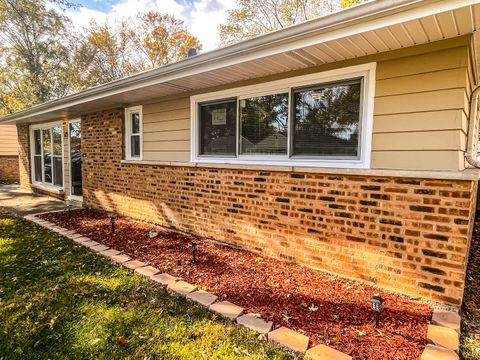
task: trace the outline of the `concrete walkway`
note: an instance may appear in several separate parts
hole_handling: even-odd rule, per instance
[[[20,189],[18,185],[0,185],[0,207],[14,212],[20,215],[24,215],[37,213],[64,209],[66,205],[63,201],[44,195],[37,194]]]

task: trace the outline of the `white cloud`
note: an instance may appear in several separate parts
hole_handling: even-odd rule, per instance
[[[218,25],[226,21],[227,15],[226,10],[233,8],[235,4],[235,0],[195,0],[193,4],[189,5],[184,5],[179,3],[174,0],[123,0],[113,5],[110,11],[104,12],[97,10],[84,7],[74,10],[69,10],[67,13],[72,20],[78,31],[82,31],[83,28],[87,27],[92,19],[99,23],[119,21],[131,16],[152,10],[156,10],[162,13],[172,15],[184,21],[188,29],[191,33],[199,38],[203,46],[203,51],[207,51],[216,48],[219,42]]]

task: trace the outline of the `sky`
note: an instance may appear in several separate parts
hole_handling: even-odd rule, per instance
[[[226,21],[227,17],[226,9],[231,9],[235,7],[235,0],[78,0],[73,2],[81,5],[79,8],[67,11],[67,15],[69,15],[78,31],[80,31],[89,24],[92,19],[99,23],[114,21],[151,10],[157,10],[164,14],[169,14],[184,21],[189,32],[198,37],[203,46],[202,52],[217,48],[219,43],[218,25]]]

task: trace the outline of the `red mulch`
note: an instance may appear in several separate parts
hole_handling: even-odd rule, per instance
[[[109,215],[83,209],[72,211],[71,217],[63,213],[44,214],[40,217],[77,232],[125,253],[144,262],[216,294],[221,300],[228,300],[245,308],[246,312],[259,313],[265,319],[273,321],[276,327],[280,325],[300,331],[309,336],[312,344],[323,343],[349,354],[355,359],[379,360],[384,359],[419,359],[426,343],[427,321],[431,318],[432,310],[428,305],[417,303],[387,292],[383,292],[373,287],[323,274],[309,269],[270,258],[262,258],[252,252],[229,248],[205,239],[185,235],[174,231],[158,228],[158,237],[151,239],[148,235],[153,225],[119,217],[116,222],[116,232],[112,236]],[[375,327],[374,319],[369,300],[374,293],[379,293],[385,300],[379,327]],[[191,254],[186,250],[193,239],[198,244],[197,263],[193,263]],[[311,312],[310,307],[319,309]]]

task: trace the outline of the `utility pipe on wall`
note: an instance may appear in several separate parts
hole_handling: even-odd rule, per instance
[[[479,97],[480,97],[480,87],[478,85],[472,93],[471,97],[469,119],[468,135],[467,139],[466,160],[469,164],[477,168],[480,168],[480,162],[477,158],[477,154],[476,153],[477,149],[478,129],[477,125]]]

